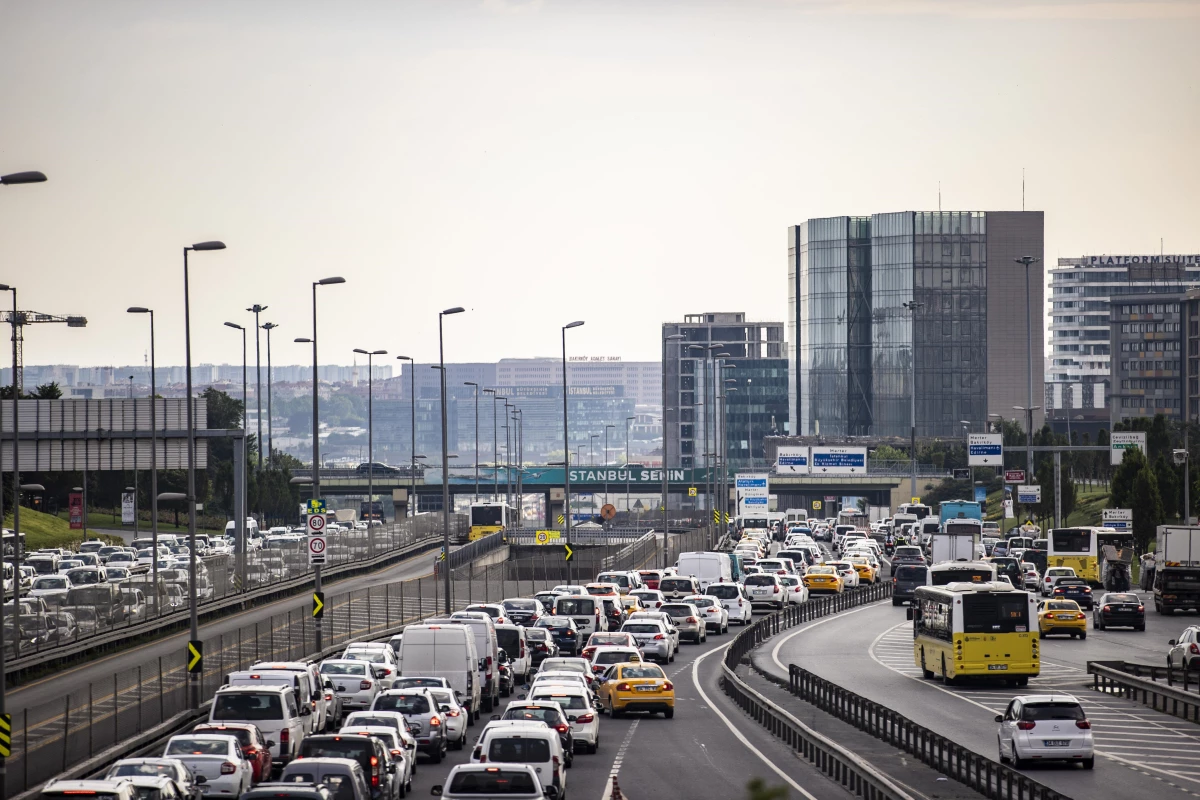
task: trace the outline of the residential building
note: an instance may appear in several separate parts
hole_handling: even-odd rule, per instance
[[[1187,301],[1184,293],[1170,294],[1122,295],[1113,299],[1110,305],[1110,343],[1113,351],[1110,366],[1110,379],[1112,383],[1110,421],[1114,423],[1128,419],[1163,414],[1169,419],[1182,420],[1185,405],[1183,391],[1183,334],[1181,322],[1181,307]]]

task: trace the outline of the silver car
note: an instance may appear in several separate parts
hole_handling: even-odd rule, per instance
[[[707,627],[703,616],[695,606],[689,603],[670,602],[663,605],[661,610],[669,616],[678,630],[681,638],[687,638],[697,644],[705,642],[707,637]]]
[[[664,664],[674,661],[676,649],[671,636],[664,623],[656,620],[640,619],[632,619],[627,621],[622,625],[621,632],[633,634],[639,648],[647,659],[654,659]]]

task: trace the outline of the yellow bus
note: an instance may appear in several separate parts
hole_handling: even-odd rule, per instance
[[[470,507],[470,518],[469,541],[474,541],[491,534],[504,531],[513,525],[514,511],[504,502],[489,502],[473,502]]]
[[[1115,530],[1111,528],[1076,527],[1050,529],[1047,546],[1047,567],[1070,567],[1074,569],[1077,577],[1084,579],[1094,586],[1101,586],[1100,563],[1100,550],[1104,545],[1109,544],[1119,547],[1132,547],[1133,539],[1131,532]]]
[[[1040,673],[1040,653],[1036,597],[1030,592],[1018,590],[1003,582],[973,583],[960,582],[939,586],[918,586],[907,617],[913,621],[914,663],[921,668],[926,679],[940,675],[948,686],[967,676],[1006,682],[1010,685],[1023,686]]]

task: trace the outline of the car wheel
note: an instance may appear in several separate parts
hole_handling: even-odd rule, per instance
[[[1144,632],[1146,628],[1144,623],[1135,626],[1135,631],[1140,631]]]
[[[1079,633],[1079,637],[1082,641],[1083,640],[1087,638],[1087,633],[1086,631],[1082,631],[1080,632]]]
[[[998,759],[1001,764],[1006,764],[1009,760],[1007,756],[1004,753],[1001,741],[1000,741],[998,737],[997,741]]]
[[[610,718],[615,719],[619,718],[623,716],[623,712],[616,709],[611,699],[610,698],[609,709]]]
[[[669,708],[664,710],[663,714],[666,719],[673,719],[674,715],[674,708]]]
[[[483,698],[482,703],[482,711],[489,712],[493,709],[494,704],[493,699],[490,695]]]
[[[1090,770],[1094,769],[1095,759],[1094,757],[1095,756],[1083,759],[1083,768],[1086,770]]]
[[[1093,616],[1093,626],[1095,630],[1104,630],[1104,625],[1102,619],[1097,618]]]
[[[900,606],[902,602],[902,601],[896,598],[892,599],[893,606]]]
[[[597,738],[596,742],[587,746],[587,752],[590,754],[594,754],[598,751],[600,744],[599,738]]]
[[[441,763],[443,756],[443,749],[439,747],[439,749],[430,754],[430,759],[431,763],[436,764]]]

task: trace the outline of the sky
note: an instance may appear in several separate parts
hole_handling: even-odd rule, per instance
[[[1199,253],[1200,2],[1096,0],[694,0],[443,0],[296,2],[2,0],[0,13],[0,173],[38,168],[50,177],[45,185],[0,187],[0,282],[18,285],[22,309],[88,316],[86,330],[47,325],[27,329],[25,363],[142,364],[148,345],[146,318],[124,313],[133,304],[156,309],[158,364],[183,364],[183,245],[219,238],[229,249],[191,256],[193,363],[240,362],[241,337],[222,322],[252,323],[252,304],[269,305],[275,363],[307,363],[310,351],[290,340],[311,334],[311,281],[337,274],[347,283],[319,289],[321,363],[351,363],[355,347],[436,360],[439,309],[463,305],[467,313],[444,319],[447,362],[559,354],[563,323],[586,320],[568,335],[571,354],[658,360],[660,322],[706,311],[745,311],[750,319],[786,319],[787,227],[811,217],[938,208],[963,210],[1020,209],[1024,169],[1026,208],[1046,211],[1046,259],[1118,252]]]

